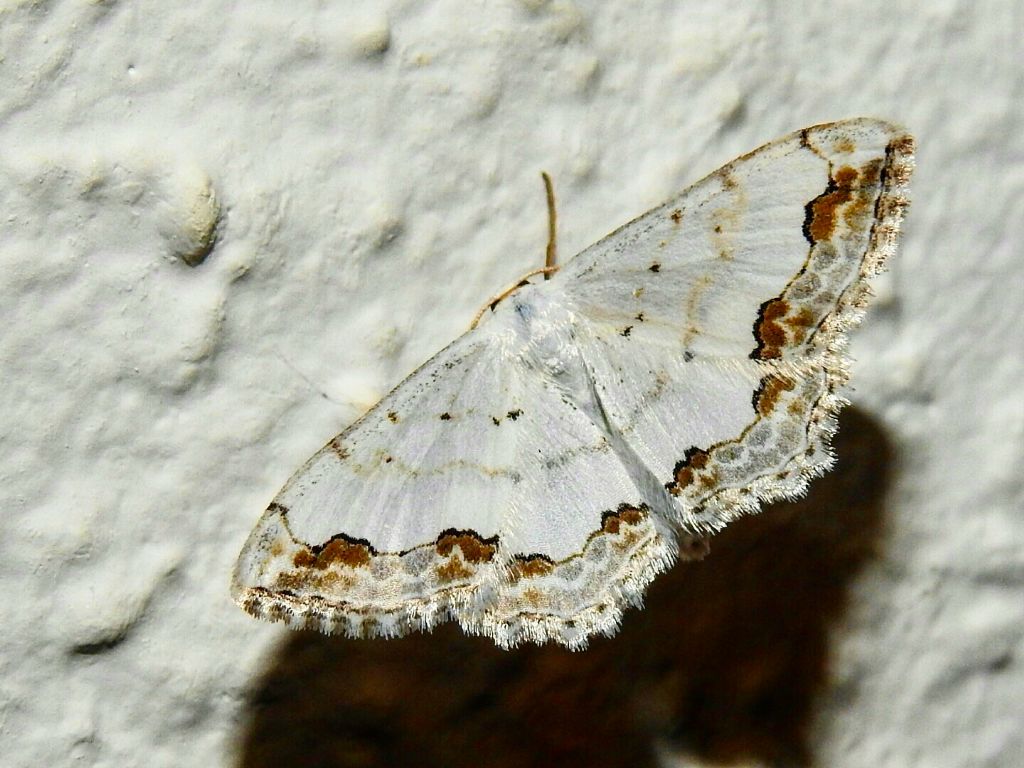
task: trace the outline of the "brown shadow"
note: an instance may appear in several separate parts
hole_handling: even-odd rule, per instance
[[[850,583],[881,545],[892,448],[877,424],[860,412],[846,410],[835,443],[839,463],[831,473],[815,481],[804,500],[771,505],[763,514],[736,522],[713,540],[710,555],[700,563],[682,563],[654,581],[643,611],[628,611],[617,637],[596,639],[587,652],[573,653],[552,645],[501,652],[489,640],[467,637],[450,624],[432,633],[388,641],[343,640],[306,632],[289,635],[254,691],[242,741],[241,768],[333,768],[513,766],[657,766],[656,745],[725,765],[754,761],[805,766],[812,764],[808,733],[816,696],[827,683],[830,630],[846,610]]]

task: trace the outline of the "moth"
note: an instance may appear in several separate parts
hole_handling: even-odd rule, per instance
[[[843,348],[869,297],[868,281],[895,251],[913,165],[914,140],[902,128],[874,119],[853,119],[802,129],[734,160],[670,200],[618,229],[559,267],[550,262],[487,305],[471,329],[429,360],[302,466],[269,505],[241,552],[232,580],[233,598],[253,616],[342,635],[393,637],[455,619],[467,633],[485,635],[503,647],[550,641],[581,649],[594,633],[614,634],[626,607],[638,604],[647,585],[691,545],[772,500],[796,496],[833,462],[829,447],[849,372]]]

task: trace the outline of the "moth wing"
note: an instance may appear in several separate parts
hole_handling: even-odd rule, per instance
[[[671,201],[647,213],[580,254],[556,276],[581,320],[578,340],[610,422],[677,501],[681,520],[693,529],[713,529],[766,500],[802,492],[809,477],[826,469],[831,459],[827,444],[842,400],[836,393],[846,380],[846,331],[858,321],[869,294],[866,279],[880,270],[894,250],[912,166],[913,140],[900,128],[875,120],[851,120],[807,129],[771,143],[724,166]]]
[[[671,537],[664,537],[603,431],[566,399],[553,384],[505,349],[496,336],[480,330],[460,338],[405,380],[357,422],[331,441],[296,473],[269,506],[242,551],[233,578],[233,596],[250,614],[350,636],[395,636],[454,617],[470,632],[487,634],[505,646],[530,638],[582,645],[590,633],[616,624],[625,594],[634,595],[673,558]],[[539,570],[574,560],[590,544],[586,588],[565,596],[557,606],[539,604],[525,582]],[[596,617],[591,624],[572,622],[576,615]],[[578,597],[585,602],[574,610],[569,601]]]

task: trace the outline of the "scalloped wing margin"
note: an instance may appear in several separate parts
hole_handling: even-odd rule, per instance
[[[626,606],[640,606],[644,589],[656,575],[672,565],[677,552],[673,535],[646,507],[624,504],[602,516],[601,527],[590,535],[580,552],[557,562],[540,555],[501,556],[497,537],[485,538],[470,530],[442,532],[434,542],[400,553],[379,553],[368,543],[340,535],[315,548],[296,541],[289,531],[286,508],[272,503],[240,555],[232,586],[233,599],[251,615],[295,628],[354,637],[399,637],[413,630],[427,630],[453,618],[470,634],[485,635],[506,649],[527,642],[554,641],[573,649],[585,648],[591,634],[614,634]]]

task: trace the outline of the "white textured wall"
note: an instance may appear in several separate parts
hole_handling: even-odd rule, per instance
[[[310,454],[426,357],[462,330],[483,299],[542,259],[545,224],[539,169],[553,173],[560,199],[562,253],[572,253],[734,156],[792,129],[841,117],[873,115],[904,123],[919,137],[918,167],[902,248],[854,345],[856,401],[895,446],[882,553],[861,572],[829,647],[832,681],[816,700],[810,747],[821,766],[1016,766],[1024,764],[1024,489],[1024,361],[1024,5],[1020,2],[869,0],[821,3],[452,0],[324,3],[8,0],[0,3],[0,554],[0,760],[6,765],[230,765],[238,762],[248,694],[286,630],[249,619],[227,597],[228,573],[247,532],[279,485]]]

